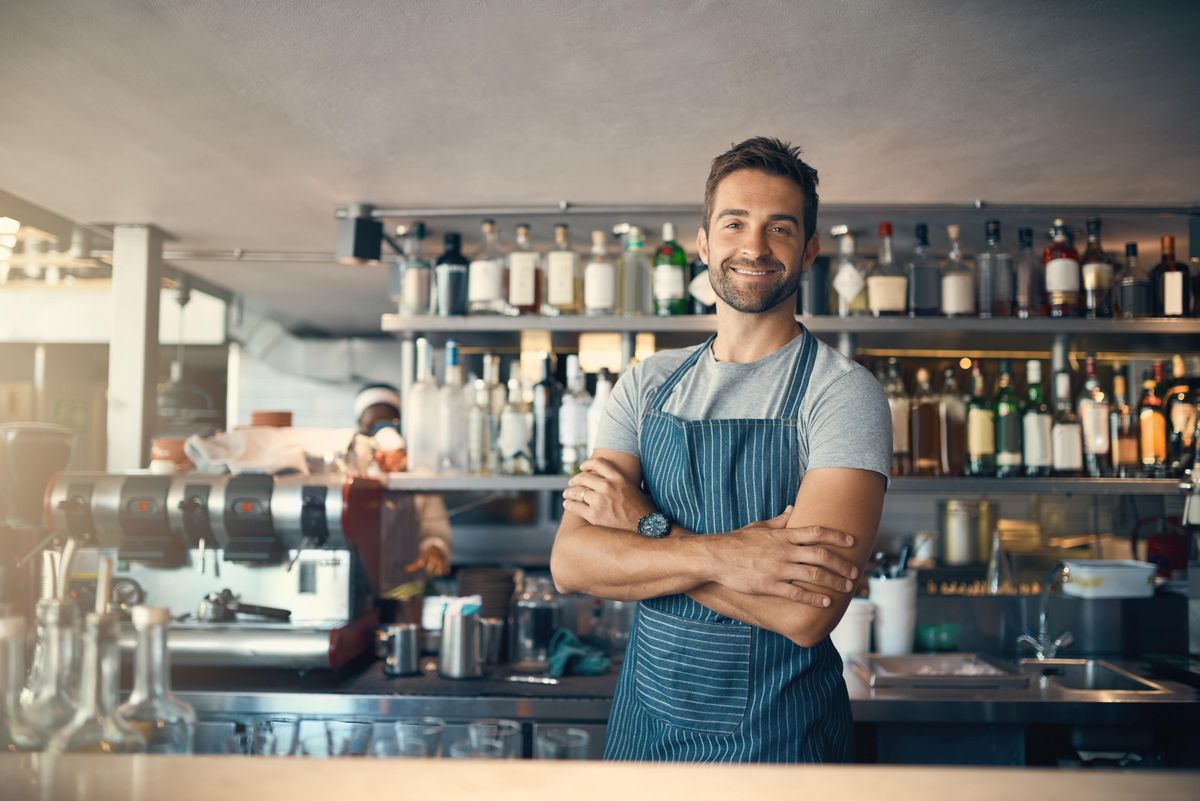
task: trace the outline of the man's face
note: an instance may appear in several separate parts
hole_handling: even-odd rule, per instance
[[[717,296],[736,311],[759,314],[772,309],[795,293],[802,274],[819,252],[819,241],[815,234],[809,242],[804,241],[804,204],[802,189],[790,179],[754,170],[738,170],[721,180],[714,195],[708,233],[700,229],[697,241],[699,255],[709,267],[709,276]]]

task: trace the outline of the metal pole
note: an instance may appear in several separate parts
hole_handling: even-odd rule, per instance
[[[848,359],[853,359],[856,351],[856,334],[843,331],[838,334],[837,347],[839,353]]]

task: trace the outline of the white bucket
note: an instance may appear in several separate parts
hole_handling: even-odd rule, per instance
[[[875,605],[871,600],[864,598],[853,598],[850,603],[845,614],[830,635],[834,645],[842,656],[844,662],[847,662],[852,655],[870,652],[871,625],[875,614]]]
[[[874,628],[876,653],[890,655],[912,653],[916,619],[916,603],[917,595],[916,572],[909,570],[897,578],[872,577],[869,581],[869,596],[877,608]]]

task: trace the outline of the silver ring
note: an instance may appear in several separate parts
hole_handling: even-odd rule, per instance
[[[585,487],[586,488],[582,488],[581,496],[580,500],[587,506],[586,494],[590,489]]]

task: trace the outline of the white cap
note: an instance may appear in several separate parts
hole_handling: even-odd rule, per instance
[[[134,606],[130,613],[133,626],[138,629],[153,625],[169,625],[171,618],[169,607],[147,606]]]
[[[1026,367],[1027,381],[1029,383],[1040,383],[1042,379],[1041,372],[1041,365],[1039,360],[1029,360]]]
[[[575,354],[571,354],[567,356],[566,369],[566,374],[569,382],[574,377],[578,376],[580,372],[580,366],[579,357]]]
[[[366,409],[373,405],[381,403],[389,404],[399,409],[401,405],[400,395],[394,388],[387,386],[371,386],[363,389],[356,395],[353,406],[353,414],[356,419],[360,417]]]
[[[662,236],[664,242],[675,240],[676,233],[674,224],[670,222],[663,223]]]

